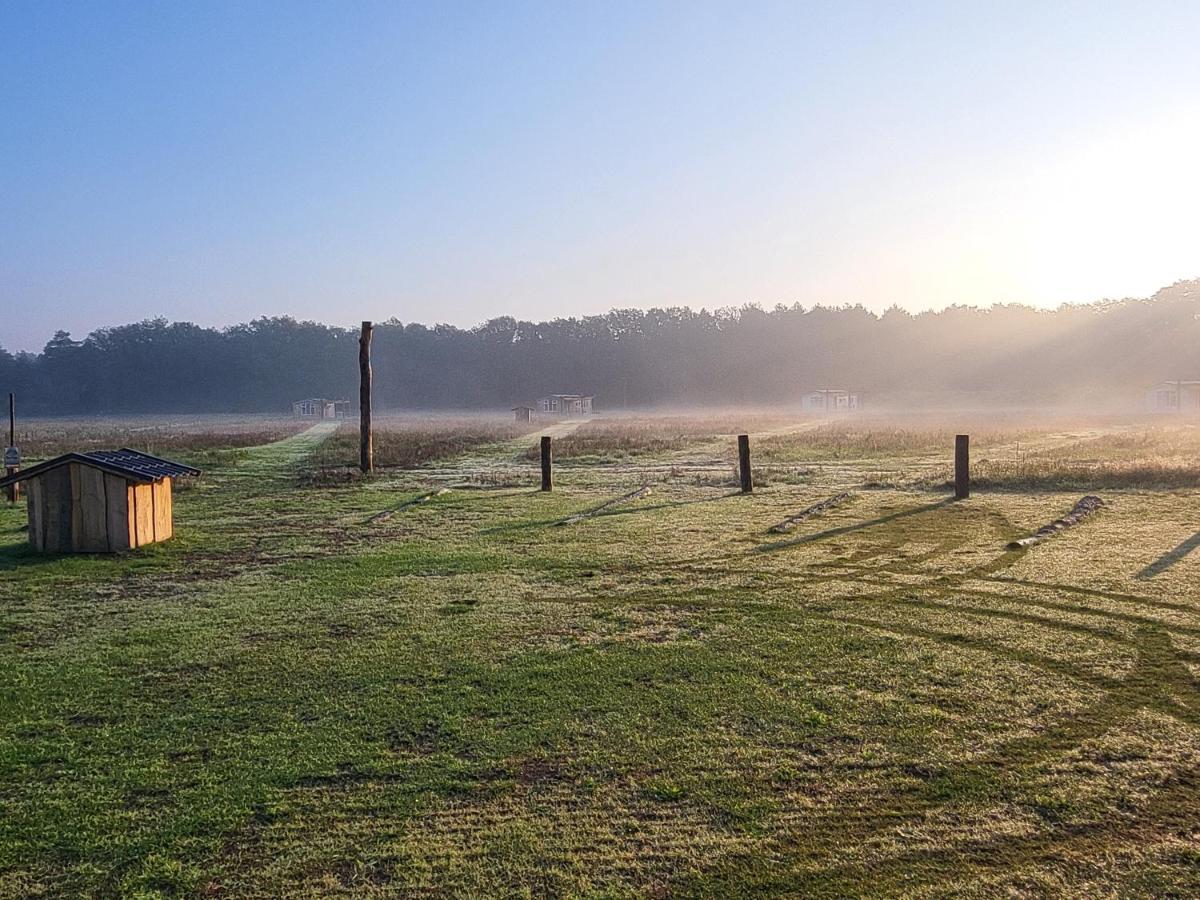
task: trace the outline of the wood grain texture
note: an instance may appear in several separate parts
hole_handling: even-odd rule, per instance
[[[35,478],[29,481],[26,486],[27,490],[28,534],[30,543],[34,550],[41,551],[45,550],[43,497],[39,480]]]
[[[108,552],[107,515],[105,492],[105,473],[89,466],[72,464],[71,473],[74,504],[72,519],[73,525],[73,549],[77,552]]]
[[[47,552],[70,552],[72,545],[72,491],[70,473],[67,466],[61,466],[47,471],[38,477],[42,494],[42,512],[44,516],[44,544],[43,549]]]
[[[750,456],[749,435],[743,434],[737,437],[738,447],[740,489],[742,493],[751,493],[753,489],[753,481]]]
[[[552,440],[551,436],[542,436],[540,440],[541,486],[541,491],[553,491],[553,461]]]
[[[104,485],[106,496],[106,533],[108,550],[112,552],[130,549],[131,522],[129,502],[129,489],[126,481],[118,476],[110,474],[104,474]]]
[[[359,341],[360,395],[360,470],[365,473],[373,472],[372,389],[371,347],[373,328],[371,321],[363,321]]]
[[[140,546],[154,542],[154,493],[152,484],[137,484],[133,486],[135,518],[135,546]]]
[[[154,505],[154,541],[164,541],[172,537],[172,519],[171,480],[167,478],[152,485]]]

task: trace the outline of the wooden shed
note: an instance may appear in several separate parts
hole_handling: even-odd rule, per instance
[[[173,534],[172,481],[175,477],[200,475],[200,470],[130,449],[65,454],[1,479],[0,487],[23,480],[26,484],[30,544],[37,551],[69,553],[91,553],[123,551],[170,538]]]

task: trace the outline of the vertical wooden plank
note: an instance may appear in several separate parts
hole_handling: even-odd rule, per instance
[[[74,543],[77,549],[84,552],[108,552],[107,527],[107,513],[105,492],[105,473],[98,469],[81,464],[75,474],[78,486],[77,499],[78,507],[74,519],[79,527],[74,536]]]
[[[126,524],[128,545],[130,549],[138,547],[137,537],[136,518],[136,484],[131,482],[126,482],[127,510],[127,520]]]
[[[106,536],[108,549],[113,552],[130,549],[129,500],[127,484],[124,479],[112,474],[104,474],[104,484],[106,499]]]
[[[166,538],[172,538],[174,533],[173,524],[173,479],[169,478],[164,478],[162,486],[163,496],[165,504],[165,520],[167,532]]]
[[[70,501],[69,505],[70,517],[70,548],[71,552],[78,552],[82,549],[81,544],[81,539],[84,528],[82,520],[82,490],[80,468],[78,463],[70,463],[67,467],[70,489]]]
[[[154,501],[152,484],[136,484],[135,489],[136,535],[136,545],[139,546],[154,542]]]
[[[154,507],[154,532],[156,541],[163,541],[172,537],[171,481],[168,477],[153,485]]]
[[[753,489],[752,472],[750,458],[749,437],[746,433],[737,437],[738,445],[740,488],[742,493],[751,493]]]
[[[61,466],[49,470],[40,476],[43,499],[42,510],[44,517],[44,549],[48,552],[70,552],[72,543],[72,491],[70,473],[67,466]]]
[[[955,442],[955,499],[960,500],[970,498],[969,450],[969,435],[957,435]]]
[[[158,510],[159,502],[157,483],[152,483],[148,485],[151,499],[151,519],[150,526],[151,528],[152,540],[156,542],[161,539],[158,533],[158,520],[159,514]]]
[[[36,477],[26,482],[29,539],[32,548],[36,551],[44,551],[45,546],[44,535],[43,495],[40,489],[40,478]]]

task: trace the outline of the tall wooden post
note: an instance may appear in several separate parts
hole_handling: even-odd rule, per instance
[[[738,445],[738,450],[740,485],[742,493],[751,493],[753,489],[753,484],[750,457],[749,438],[748,434],[742,434],[737,437]]]
[[[372,431],[372,372],[370,358],[370,352],[373,329],[371,321],[363,321],[361,329],[359,355],[360,381],[360,470],[365,473],[370,473],[374,470]]]
[[[552,438],[549,436],[542,436],[540,440],[541,476],[541,490],[547,492],[552,490],[553,485],[552,462]]]
[[[961,500],[969,498],[970,494],[969,447],[969,435],[957,435],[955,441],[955,500]]]
[[[9,440],[7,446],[15,448],[16,444],[15,439],[15,395],[11,391],[8,396],[9,402]],[[19,483],[9,484],[8,493],[8,498],[10,503],[16,503],[20,496],[20,488]],[[6,475],[10,475],[14,474],[19,470],[19,466],[8,466],[6,469]]]

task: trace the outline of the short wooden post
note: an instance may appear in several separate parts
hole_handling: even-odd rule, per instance
[[[751,493],[753,489],[753,483],[750,456],[749,439],[748,434],[742,434],[738,436],[738,449],[740,488],[742,493]]]
[[[549,436],[542,436],[540,440],[541,475],[541,490],[548,492],[552,490],[553,484],[552,461],[552,438]]]
[[[969,498],[970,494],[969,447],[969,435],[956,435],[955,444],[955,500],[963,500]]]
[[[15,396],[13,392],[9,392],[9,416],[10,422],[8,447],[15,447]],[[20,487],[19,483],[14,483],[8,486],[8,496],[9,502],[14,504],[20,499]],[[6,475],[12,475],[19,471],[19,466],[10,466],[6,468]]]
[[[373,473],[372,409],[372,372],[370,358],[370,351],[374,325],[369,321],[363,321],[361,328],[359,356],[360,380],[360,470],[365,473]]]

